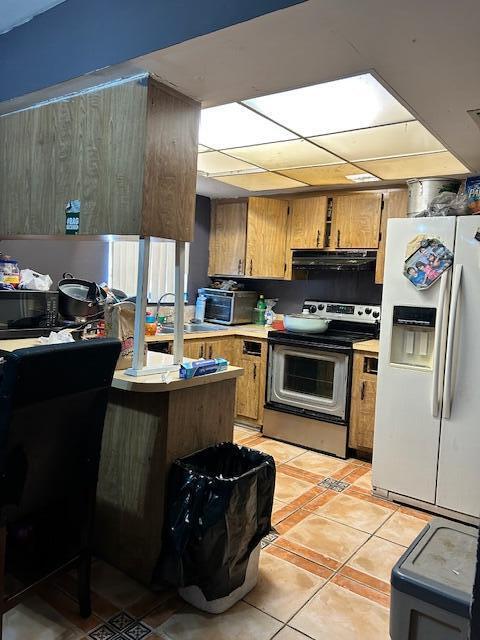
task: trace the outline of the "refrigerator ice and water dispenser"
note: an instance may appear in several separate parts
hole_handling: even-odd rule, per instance
[[[435,331],[436,309],[427,307],[393,306],[393,318],[392,339],[390,355],[390,363],[410,367],[426,369],[432,369],[435,338]]]

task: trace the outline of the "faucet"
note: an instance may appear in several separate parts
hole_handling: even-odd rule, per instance
[[[159,310],[162,303],[164,299],[168,296],[173,296],[173,298],[175,303],[175,294],[170,292],[166,292],[168,293],[164,293],[158,300],[157,304],[156,317],[158,321],[159,314]],[[171,320],[171,313],[169,317]]]

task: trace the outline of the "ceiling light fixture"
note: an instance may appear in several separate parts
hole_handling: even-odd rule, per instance
[[[367,173],[359,173],[361,174],[346,175],[345,177],[353,182],[357,183],[370,182],[378,181],[381,180],[377,177],[371,174]]]

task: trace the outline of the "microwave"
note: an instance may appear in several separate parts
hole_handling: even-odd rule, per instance
[[[17,290],[0,290],[0,338],[13,338],[36,337],[49,334],[51,330],[58,328],[58,291],[37,291],[21,289]]]
[[[206,297],[205,321],[228,325],[245,324],[253,322],[253,310],[256,305],[259,293],[251,291],[229,291],[212,288],[202,288],[197,291]]]

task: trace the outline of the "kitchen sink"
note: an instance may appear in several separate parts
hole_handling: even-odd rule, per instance
[[[214,331],[225,330],[226,326],[210,323],[200,323],[196,324],[184,324],[184,333],[212,332]],[[171,323],[167,323],[163,325],[160,333],[174,333],[174,325]]]

